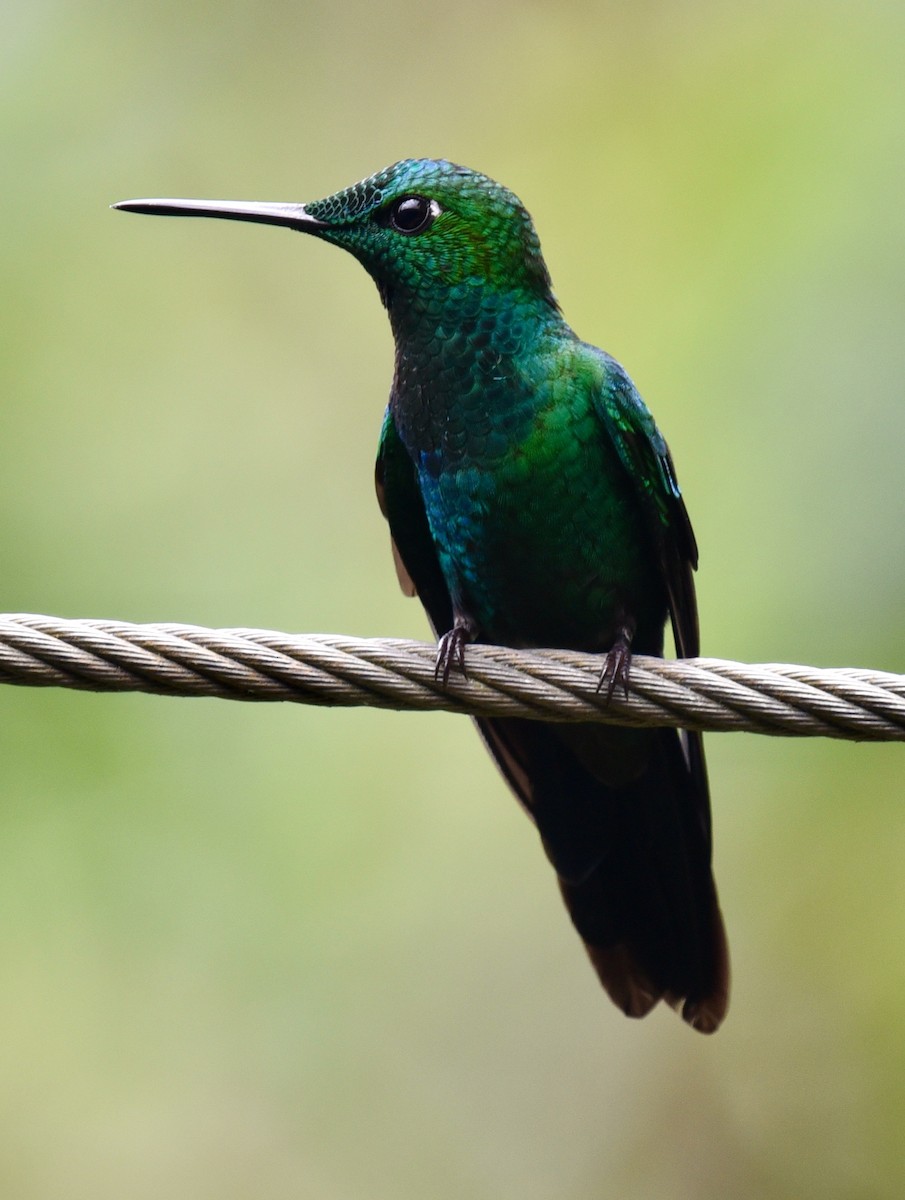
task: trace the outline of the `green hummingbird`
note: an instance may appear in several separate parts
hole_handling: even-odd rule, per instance
[[[602,654],[601,687],[627,689],[633,652],[662,656],[667,616],[680,657],[699,654],[699,633],[693,577],[698,551],[666,443],[626,372],[612,356],[579,339],[562,317],[531,217],[514,194],[484,175],[441,159],[403,160],[323,200],[302,204],[162,199],[124,201],[117,208],[152,214],[214,217],[284,226],[336,244],[356,257],[375,280],[395,339],[395,369],[378,448],[375,486],[388,523],[402,591],[419,596],[438,637],[437,678],[465,670],[467,644],[477,641],[516,647],[559,647]],[[537,828],[575,927],[606,992],[627,1015],[640,1018],[665,999],[699,1032],[715,1032],[729,1007],[728,950],[711,867],[711,818],[703,746],[698,733],[495,718],[476,722],[490,753]]]

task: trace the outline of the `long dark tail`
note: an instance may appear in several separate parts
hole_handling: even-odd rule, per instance
[[[715,1032],[727,1012],[729,995],[728,949],[712,873],[709,799],[700,737],[665,729],[630,730],[601,725],[546,725],[512,718],[477,722],[491,753],[537,826],[572,919],[606,992],[628,1016],[644,1017],[661,999],[679,1009],[687,1022],[702,1033]]]

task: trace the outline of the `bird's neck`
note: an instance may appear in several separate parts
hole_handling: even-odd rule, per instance
[[[505,293],[482,290],[451,290],[445,294],[392,296],[385,300],[397,346],[391,404],[399,431],[411,454],[441,452],[447,460],[457,457],[455,431],[468,424],[506,430],[509,435],[532,417],[537,401],[533,380],[541,358],[556,351],[563,340],[574,337],[551,300],[522,292]]]

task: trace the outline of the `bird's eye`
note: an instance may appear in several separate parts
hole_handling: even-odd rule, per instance
[[[410,195],[400,198],[391,205],[388,213],[389,223],[396,231],[406,234],[414,234],[422,232],[431,225],[439,212],[439,206],[436,202],[417,195]]]

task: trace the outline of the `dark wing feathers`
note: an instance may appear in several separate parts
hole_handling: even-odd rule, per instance
[[[452,607],[448,591],[442,575],[431,535],[413,463],[398,434],[389,407],[385,415],[380,437],[375,473],[375,481],[379,505],[390,526],[394,559],[401,588],[406,595],[419,597],[427,612],[435,632],[442,635],[453,625]]]
[[[698,618],[692,572],[697,566],[698,552],[691,524],[677,481],[668,448],[652,416],[629,378],[614,360],[607,359],[604,383],[596,398],[596,407],[606,431],[636,488],[658,551],[669,597],[670,615],[678,654],[682,657],[695,657],[699,652]]]
[[[605,381],[597,396],[597,410],[624,466],[635,484],[660,561],[668,595],[670,616],[677,653],[680,657],[696,657],[700,651],[698,616],[693,574],[698,562],[697,545],[666,442],[628,375],[615,360],[604,355],[606,362]],[[700,816],[709,848],[711,836],[709,793],[701,734],[683,732],[682,739],[697,793]]]

